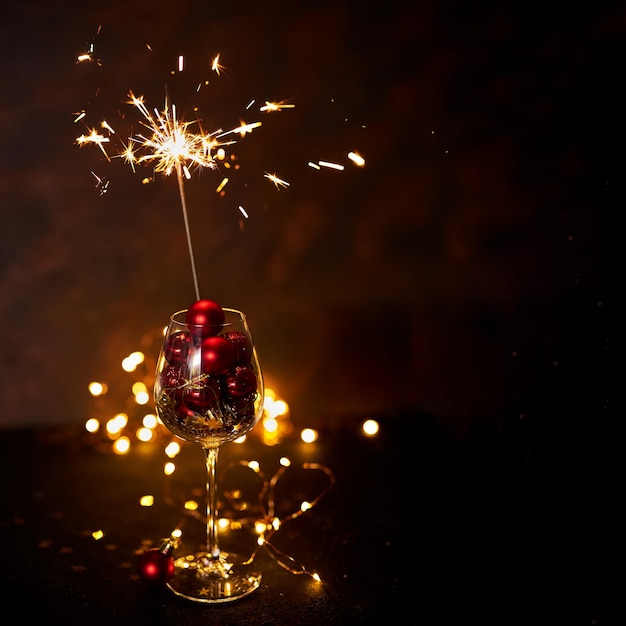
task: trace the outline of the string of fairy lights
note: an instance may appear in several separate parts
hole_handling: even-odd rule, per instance
[[[154,383],[155,361],[149,356],[155,350],[136,350],[122,358],[118,369],[105,379],[88,383],[88,391],[94,403],[91,413],[84,423],[91,445],[100,452],[118,455],[128,455],[139,445],[161,447],[164,456],[163,473],[166,484],[164,499],[169,506],[180,509],[185,517],[207,522],[196,498],[185,498],[182,503],[170,496],[166,482],[177,470],[176,460],[184,446],[191,445],[172,434],[152,409],[152,388]],[[245,531],[254,535],[256,547],[252,550],[247,562],[251,562],[262,551],[269,555],[279,566],[293,574],[306,574],[316,581],[321,582],[319,574],[312,572],[276,546],[271,540],[283,524],[299,517],[312,509],[333,486],[335,479],[333,472],[322,464],[309,462],[299,465],[298,469],[325,479],[310,499],[301,501],[291,512],[281,517],[276,512],[276,487],[288,471],[293,471],[294,465],[288,457],[280,456],[279,469],[269,478],[265,476],[258,461],[250,460],[231,463],[225,473],[242,468],[249,474],[241,478],[241,482],[257,480],[257,497],[254,502],[244,501],[237,496],[243,489],[224,490],[224,499],[233,514],[219,517],[218,526],[221,531]],[[313,444],[320,439],[320,431],[310,427],[296,429],[292,423],[289,405],[276,390],[266,387],[263,413],[256,428],[233,443],[243,443],[249,437],[263,446],[275,446],[286,440],[299,440],[305,444]],[[375,437],[379,432],[379,423],[371,418],[360,423],[361,432],[368,437]],[[180,524],[171,531],[168,541],[175,545],[181,540],[184,524]],[[154,495],[146,494],[139,499],[138,506],[151,507],[155,502]],[[97,531],[93,539],[102,539],[102,531]],[[158,333],[154,333],[151,341],[157,342]]]

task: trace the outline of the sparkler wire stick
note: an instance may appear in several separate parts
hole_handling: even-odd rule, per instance
[[[184,189],[184,182],[181,162],[176,162],[176,170],[181,204],[190,259],[196,297],[196,300],[200,300],[200,295],[194,256],[187,211],[185,190]]]

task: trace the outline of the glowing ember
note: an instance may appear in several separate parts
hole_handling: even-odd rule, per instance
[[[279,178],[274,174],[272,174],[266,173],[264,176],[274,183],[277,188],[280,188],[280,186],[284,187],[288,187],[289,183]]]

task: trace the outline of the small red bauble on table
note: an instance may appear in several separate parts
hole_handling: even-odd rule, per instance
[[[158,586],[165,585],[173,577],[175,569],[172,554],[177,544],[176,540],[172,538],[162,540],[161,545],[157,548],[152,548],[145,551],[139,556],[139,575],[142,581],[152,586]]]

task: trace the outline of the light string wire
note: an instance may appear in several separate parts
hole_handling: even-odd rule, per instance
[[[302,470],[321,472],[327,479],[326,485],[320,490],[312,500],[281,519],[276,514],[277,503],[276,496],[276,488],[280,480],[290,469],[298,469],[290,465],[280,467],[268,481],[256,462],[242,460],[231,462],[223,473],[222,480],[230,472],[239,467],[249,470],[261,484],[255,507],[252,502],[239,496],[241,490],[237,488],[222,491],[224,498],[236,512],[258,510],[259,514],[240,518],[228,518],[230,523],[234,522],[241,527],[253,527],[257,536],[257,546],[242,564],[251,564],[263,549],[276,564],[292,574],[299,575],[305,574],[320,582],[319,576],[293,557],[278,548],[270,540],[280,529],[287,522],[297,519],[316,506],[335,484],[336,480],[334,473],[326,466],[318,463],[306,462],[299,466]],[[196,510],[185,510],[185,514],[203,523],[207,522],[206,518]],[[180,506],[172,497],[170,490],[166,489],[165,500],[167,504],[176,508]],[[181,530],[184,525],[184,519],[179,522],[177,529]]]

